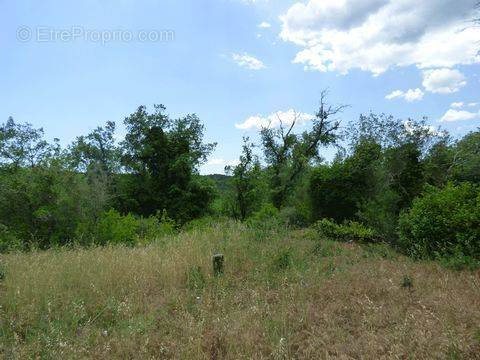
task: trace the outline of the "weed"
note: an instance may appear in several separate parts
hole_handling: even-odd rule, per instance
[[[321,240],[323,241],[318,241],[314,246],[313,250],[313,254],[320,257],[331,257],[340,255],[344,253],[344,251],[342,247],[334,242],[329,241],[325,240]]]
[[[391,260],[398,258],[398,254],[394,251],[390,245],[382,243],[378,243],[380,244],[368,244],[363,247],[364,251],[362,255],[365,258],[381,258]]]
[[[291,264],[292,260],[291,255],[291,251],[289,250],[285,250],[280,252],[274,260],[273,263],[273,267],[278,271],[284,270],[288,268]]]
[[[201,291],[204,289],[206,282],[205,277],[202,270],[200,266],[195,266],[189,268],[186,275],[186,285],[189,290],[192,290],[196,292]]]

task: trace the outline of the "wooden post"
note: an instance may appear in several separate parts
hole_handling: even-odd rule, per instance
[[[218,276],[224,273],[224,255],[222,254],[217,254],[213,256],[213,270],[214,276]]]

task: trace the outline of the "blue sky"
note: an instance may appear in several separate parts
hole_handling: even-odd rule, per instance
[[[195,112],[206,125],[206,140],[219,142],[209,164],[202,166],[203,173],[223,172],[223,167],[238,159],[243,134],[255,138],[259,126],[278,112],[287,123],[293,110],[303,115],[308,127],[308,115],[316,110],[321,90],[329,87],[331,103],[351,105],[340,117],[346,123],[369,111],[390,113],[400,118],[428,116],[431,126],[441,126],[458,136],[480,127],[480,28],[468,28],[465,20],[474,15],[475,0],[425,0],[421,2],[410,0],[307,0],[303,1],[271,0],[154,0],[17,1],[0,0],[0,79],[0,121],[12,116],[19,122],[27,122],[44,129],[49,139],[57,137],[65,144],[111,119],[119,124],[140,105],[164,104],[173,117]],[[176,36],[168,41],[139,41],[140,34],[162,34],[166,30],[173,31]],[[94,35],[116,32],[133,36],[129,41],[112,40],[101,43]],[[76,38],[59,38],[60,31],[76,34]]]

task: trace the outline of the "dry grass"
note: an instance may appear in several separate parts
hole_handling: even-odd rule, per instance
[[[279,231],[267,234],[231,223],[160,240],[144,248],[129,249],[119,247],[7,255],[0,258],[6,277],[1,286],[0,354],[5,358],[44,358],[48,359],[95,358],[261,359],[396,358],[480,358],[480,278],[478,273],[449,271],[433,263],[415,263],[382,246],[366,247],[320,240],[310,231]],[[226,275],[217,279],[211,276],[211,254],[222,251],[226,258]],[[405,275],[414,281],[411,289],[401,286]]]

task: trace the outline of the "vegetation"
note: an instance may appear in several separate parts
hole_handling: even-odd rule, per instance
[[[227,167],[227,172],[233,174],[232,180],[233,186],[228,204],[229,208],[228,211],[232,217],[239,219],[242,221],[246,220],[262,202],[262,187],[260,186],[261,176],[261,166],[258,157],[253,154],[253,147],[248,138],[244,138],[243,150],[240,159],[240,163],[232,169],[232,167]]]
[[[480,188],[467,183],[457,186],[450,184],[445,189],[429,188],[424,196],[415,200],[411,209],[400,217],[400,243],[407,253],[415,257],[425,258],[465,256],[480,261],[480,248],[478,242],[480,238]]]
[[[143,105],[124,120],[127,132],[123,141],[116,141],[116,123],[108,122],[85,136],[79,136],[67,149],[61,149],[56,140],[51,144],[45,142],[42,129],[34,129],[30,124],[18,124],[11,118],[0,127],[0,249],[4,251],[77,245],[134,244],[146,241],[143,234],[171,232],[192,220],[204,217],[229,217],[268,228],[280,224],[301,227],[309,226],[319,220],[332,219],[341,233],[355,223],[356,229],[367,229],[377,241],[383,241],[412,255],[414,247],[434,249],[421,256],[434,256],[433,251],[437,251],[433,235],[442,225],[430,222],[432,230],[420,240],[416,237],[419,230],[410,230],[406,224],[413,221],[406,214],[415,212],[424,194],[447,187],[477,185],[480,181],[480,131],[472,132],[455,142],[446,132],[432,130],[425,121],[402,120],[383,114],[362,115],[342,129],[337,118],[345,106],[332,106],[327,103],[327,92],[322,92],[319,109],[308,130],[296,134],[298,119],[278,120],[278,128],[272,125],[261,129],[259,145],[245,138],[239,165],[225,169],[230,176],[201,177],[199,168],[216,145],[202,142],[204,127],[195,114],[173,120],[167,114],[164,105],[156,105],[152,114]],[[474,231],[469,246],[461,249],[464,256],[476,258],[479,246],[478,232]],[[339,151],[332,163],[325,162],[321,153],[324,146],[337,146]],[[451,257],[451,248],[439,251]],[[438,214],[433,209],[429,221]]]
[[[0,129],[0,224],[2,229],[0,242],[4,250],[20,248],[26,249],[79,244],[134,243],[134,229],[140,223],[152,225],[152,231],[157,228],[154,222],[170,218],[181,224],[207,214],[215,194],[213,182],[198,175],[198,167],[213,149],[215,144],[203,144],[203,126],[195,115],[189,115],[182,119],[172,120],[164,113],[165,109],[162,105],[155,107],[155,113],[149,114],[143,106],[124,120],[128,133],[120,144],[115,143],[115,124],[111,122],[87,135],[78,137],[67,149],[61,150],[56,141],[52,146],[43,139],[43,129],[33,129],[30,124],[20,125],[10,118]],[[105,232],[106,223],[110,224],[107,231],[124,228],[117,239],[115,231],[107,236]]]
[[[8,119],[0,128],[0,354],[7,358],[150,358],[311,358],[334,357],[373,358],[389,356],[421,358],[432,357],[472,358],[480,352],[478,268],[480,264],[480,129],[455,140],[444,131],[431,129],[424,120],[401,120],[385,114],[366,114],[342,127],[338,117],[345,106],[330,106],[323,91],[315,118],[301,133],[297,133],[298,119],[278,122],[260,130],[258,144],[245,137],[238,165],[226,169],[228,175],[201,176],[198,170],[216,145],[203,142],[204,127],[196,114],[173,120],[159,104],[151,114],[143,105],[124,120],[127,135],[118,141],[115,122],[108,122],[64,148],[44,140],[43,130]],[[211,255],[220,252],[226,256],[226,273],[220,276],[211,275]],[[337,155],[329,163],[321,156],[324,147],[337,148]]]

